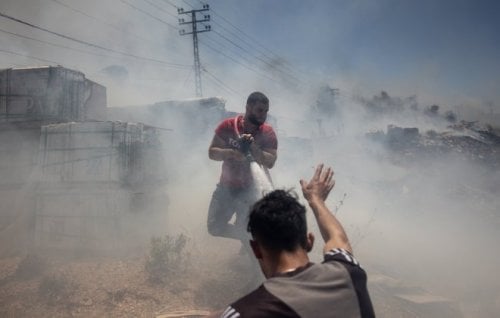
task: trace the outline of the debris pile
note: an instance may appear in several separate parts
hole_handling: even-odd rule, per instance
[[[374,141],[381,142],[394,153],[402,155],[407,158],[428,157],[446,155],[458,155],[468,160],[489,166],[493,168],[499,168],[500,164],[500,131],[488,125],[482,125],[477,122],[459,121],[461,122],[448,126],[446,130],[439,132],[432,130],[421,132],[417,127],[401,127],[389,125],[386,133],[379,131],[368,133],[365,135]]]

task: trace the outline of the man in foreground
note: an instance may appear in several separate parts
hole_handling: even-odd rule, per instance
[[[314,240],[312,233],[307,234],[306,213],[305,207],[298,202],[297,198],[282,190],[275,190],[254,204],[249,213],[248,231],[253,235],[250,243],[254,253],[266,278],[265,282],[257,289],[228,306],[220,316],[225,318],[252,317],[375,317],[367,287],[367,275],[352,255],[352,248],[341,224],[326,206],[325,201],[334,186],[333,172],[331,168],[324,170],[322,164],[317,167],[312,179],[308,182],[300,180],[302,192],[312,210],[325,243],[324,248],[324,261],[320,264],[310,263],[308,253],[312,248]]]
[[[246,216],[249,208],[257,199],[250,168],[249,158],[267,169],[272,168],[277,158],[277,139],[273,128],[265,122],[269,108],[269,100],[262,92],[252,92],[247,99],[245,113],[246,114],[223,120],[217,127],[208,152],[210,159],[223,162],[220,180],[212,196],[208,212],[207,225],[208,231],[211,235],[242,240],[246,243],[247,238],[245,229],[246,223]],[[234,225],[228,222],[236,212],[236,221]]]

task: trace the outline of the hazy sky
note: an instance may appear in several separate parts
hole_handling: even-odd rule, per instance
[[[385,0],[325,0],[311,1],[289,0],[255,0],[251,1],[209,0],[212,31],[199,34],[204,96],[220,95],[233,102],[240,100],[252,90],[279,91],[290,95],[304,93],[313,85],[324,83],[343,89],[346,94],[359,93],[370,96],[382,90],[401,96],[417,95],[421,101],[452,104],[469,103],[492,103],[500,106],[500,34],[500,1],[448,0],[435,1]],[[203,6],[199,0],[87,0],[1,0],[0,12],[58,33],[113,50],[107,51],[58,37],[5,18],[0,18],[0,67],[58,64],[83,71],[89,78],[108,86],[109,105],[149,102],[157,100],[187,98],[194,95],[194,80],[191,36],[179,36],[177,6],[189,10]],[[115,64],[127,69],[128,75],[124,78],[112,79],[101,69]],[[116,51],[163,61],[163,64],[124,56]],[[19,37],[19,35],[46,41],[50,44]],[[131,95],[125,99],[123,90]]]
[[[375,89],[380,89],[393,87],[397,90],[419,93],[437,94],[442,90],[445,95],[470,95],[481,98],[498,98],[497,89],[500,83],[500,3],[496,1],[427,1],[381,0],[381,1],[252,1],[241,8],[248,13],[246,17],[240,18],[241,24],[248,30],[254,29],[255,35],[260,34],[262,41],[282,53],[302,71],[309,71],[326,76],[343,77]]]

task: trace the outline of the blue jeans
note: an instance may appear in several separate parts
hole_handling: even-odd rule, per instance
[[[236,189],[218,184],[212,196],[208,212],[207,224],[208,232],[212,235],[246,241],[249,237],[246,229],[248,221],[248,213],[250,208],[255,202],[257,198],[252,187],[240,189]],[[236,215],[236,221],[231,225],[229,222],[235,213]]]

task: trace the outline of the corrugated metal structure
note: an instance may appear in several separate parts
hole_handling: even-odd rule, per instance
[[[174,131],[181,130],[185,134],[198,135],[204,133],[208,130],[212,132],[217,123],[223,118],[227,117],[227,113],[225,109],[225,100],[217,97],[202,98],[178,101],[173,100],[160,102],[150,105],[119,107],[113,107],[107,108],[107,115],[109,120],[134,121],[138,121],[153,126],[166,128]]]
[[[227,117],[227,112],[225,108],[225,100],[217,97],[201,98],[186,100],[174,100],[155,103],[150,105],[119,107],[108,107],[107,114],[109,120],[132,121],[137,121],[157,127],[163,128],[162,131],[161,139],[165,146],[164,157],[167,165],[171,165],[177,167],[187,164],[184,169],[190,169],[188,162],[193,159],[199,154],[206,154],[207,148],[213,135],[214,130],[221,119]],[[169,171],[170,179],[182,178],[182,169],[177,168]],[[179,158],[182,158],[183,162],[179,162]]]
[[[41,172],[36,199],[36,242],[40,247],[56,249],[102,251],[119,251],[128,249],[135,243],[140,244],[148,240],[157,231],[164,229],[163,221],[166,214],[165,169],[160,150],[157,129],[142,124],[118,122],[83,122],[58,124],[43,126],[40,142],[39,160]]]
[[[14,125],[4,125],[0,124],[0,231],[12,224],[21,215],[30,213],[34,208],[33,190],[31,186],[36,178],[36,173],[37,155],[39,144],[40,129],[29,125],[18,124]]]
[[[134,187],[149,182],[153,182],[161,176],[157,173],[160,168],[158,163],[151,162],[160,155],[158,154],[149,156],[146,152],[150,151],[159,145],[157,129],[140,123],[120,122],[108,122],[75,122],[42,126],[40,142],[40,153],[41,181],[47,186],[53,183],[69,182],[73,184],[89,182],[98,183],[106,182]]]
[[[56,67],[24,68],[0,70],[0,122],[36,121],[57,122],[99,120],[105,120],[106,112],[106,91],[105,87],[87,79],[83,73],[58,66]]]
[[[21,214],[33,211],[33,201],[31,185],[37,178],[37,165],[41,128],[45,124],[72,121],[97,120],[105,120],[106,112],[106,91],[105,87],[86,79],[83,73],[57,66],[59,67],[15,68],[0,70],[0,229],[7,227]]]
[[[166,193],[163,186],[166,182],[160,144],[156,129],[142,124],[106,121],[106,88],[87,79],[83,73],[57,66],[53,67],[25,68],[0,70],[0,227],[2,238],[23,233],[34,233],[34,237],[20,239],[36,242],[37,248],[65,250],[111,251],[129,248],[132,243],[149,240],[155,229],[161,227],[167,204]]]

